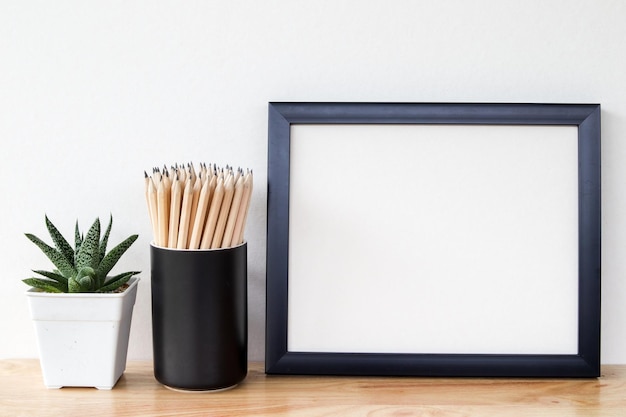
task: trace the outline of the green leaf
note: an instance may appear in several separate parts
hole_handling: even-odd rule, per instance
[[[70,293],[78,293],[82,292],[82,290],[79,282],[73,277],[68,280],[68,289]]]
[[[74,264],[74,250],[63,236],[46,215],[45,220],[47,228],[54,243],[56,247],[59,251],[67,260],[70,264]]]
[[[58,286],[54,285],[63,292],[68,292],[68,278],[63,276],[59,273],[42,270],[33,270],[33,272],[55,281],[59,284]]]
[[[76,280],[78,281],[81,288],[81,292],[90,292],[94,290],[95,282],[92,276],[86,275]]]
[[[28,278],[21,281],[32,287],[41,289],[47,292],[58,293],[66,292],[59,288],[61,284],[54,281],[46,280],[38,278]]]
[[[102,260],[99,266],[98,271],[98,275],[100,279],[106,277],[110,271],[120,258],[138,237],[138,235],[132,235],[119,244],[108,253]]]
[[[108,241],[112,226],[112,220],[113,222],[112,215],[111,214],[110,219],[108,226],[100,243],[99,252],[99,262],[105,257]]]
[[[74,276],[77,272],[75,268],[59,251],[54,248],[50,246],[34,235],[30,234],[25,234],[27,238],[40,248],[42,251],[58,269],[61,273],[63,275],[67,277]]]
[[[76,258],[80,249],[82,243],[83,237],[80,232],[79,228],[78,221],[76,221],[75,228],[75,250],[74,254]]]
[[[125,277],[130,275],[130,277],[135,276],[133,275],[137,275],[142,272],[140,271],[126,271],[128,272],[121,273],[111,278],[105,282],[105,285],[110,285],[121,279],[125,278]]]
[[[98,265],[103,260],[106,254],[106,250],[112,226],[112,215],[110,215],[110,220],[108,226],[100,243],[99,250],[99,254]],[[106,278],[106,275],[98,274],[97,281],[97,286],[98,288],[102,286]]]
[[[106,282],[104,286],[97,290],[97,292],[108,292],[113,291],[125,284],[134,275],[139,273],[141,271],[134,271],[130,272],[126,272],[118,275],[112,278]]]
[[[75,277],[68,280],[68,287],[70,290],[70,292],[78,292],[83,293],[88,292],[92,292],[97,289],[95,280],[96,274],[95,270],[90,267],[84,267],[80,269]]]
[[[76,270],[86,267],[90,267],[96,269],[98,265],[100,231],[100,224],[99,219],[96,219],[81,244],[81,246],[75,261],[75,266]]]
[[[42,270],[34,270],[32,271],[43,276],[54,280],[58,282],[66,284],[68,280],[68,278],[62,275],[57,272],[53,272]]]

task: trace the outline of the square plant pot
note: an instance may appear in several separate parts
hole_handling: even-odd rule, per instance
[[[121,293],[48,293],[32,289],[27,291],[31,315],[35,325],[44,384],[49,388],[74,387],[94,387],[100,389],[112,389],[125,370],[131,321],[139,277],[134,277],[128,282],[129,287]]]

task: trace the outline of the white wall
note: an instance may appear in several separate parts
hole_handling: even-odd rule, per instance
[[[268,101],[589,102],[602,104],[603,168],[603,287],[602,362],[626,364],[626,256],[626,221],[621,214],[626,210],[625,175],[626,141],[622,140],[626,122],[626,2],[615,0],[458,0],[424,1],[413,0],[245,1],[55,1],[5,0],[0,3],[0,160],[4,178],[0,183],[0,258],[2,262],[0,305],[0,358],[37,356],[36,343],[21,281],[32,269],[44,269],[48,262],[22,234],[27,231],[45,237],[44,212],[65,232],[71,234],[76,217],[87,227],[96,216],[114,215],[112,242],[138,232],[140,237],[118,268],[144,270],[134,314],[129,359],[151,359],[149,252],[150,229],[143,194],[143,171],[154,166],[188,161],[235,165],[255,169],[255,187],[248,227],[249,259],[250,359],[263,360],[264,346],[265,218]]]

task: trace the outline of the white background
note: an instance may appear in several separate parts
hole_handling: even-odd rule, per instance
[[[626,176],[626,81],[626,2],[615,0],[516,0],[372,1],[368,0],[164,1],[63,1],[3,0],[0,4],[0,160],[4,176],[0,184],[0,257],[2,264],[0,303],[0,357],[37,357],[36,343],[21,280],[49,263],[23,235],[25,231],[45,237],[44,212],[66,233],[71,233],[76,218],[88,226],[96,216],[115,217],[111,242],[118,242],[133,232],[141,236],[117,268],[143,270],[132,326],[129,359],[151,359],[149,253],[150,229],[143,194],[143,171],[157,165],[191,161],[235,165],[255,169],[255,186],[247,231],[249,254],[250,359],[262,360],[264,349],[265,273],[265,222],[268,101],[579,102],[602,103],[603,237],[602,362],[626,364],[626,232],[624,180]]]
[[[577,128],[572,126],[296,125],[291,129],[288,351],[305,351],[379,353],[481,353],[504,354],[577,353],[578,275],[578,173]]]

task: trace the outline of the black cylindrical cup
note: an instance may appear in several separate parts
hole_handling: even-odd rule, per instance
[[[247,243],[235,247],[212,250],[186,250],[170,249],[151,245],[151,270],[154,373],[156,380],[170,388],[186,390],[216,390],[235,386],[245,378],[247,373]]]

